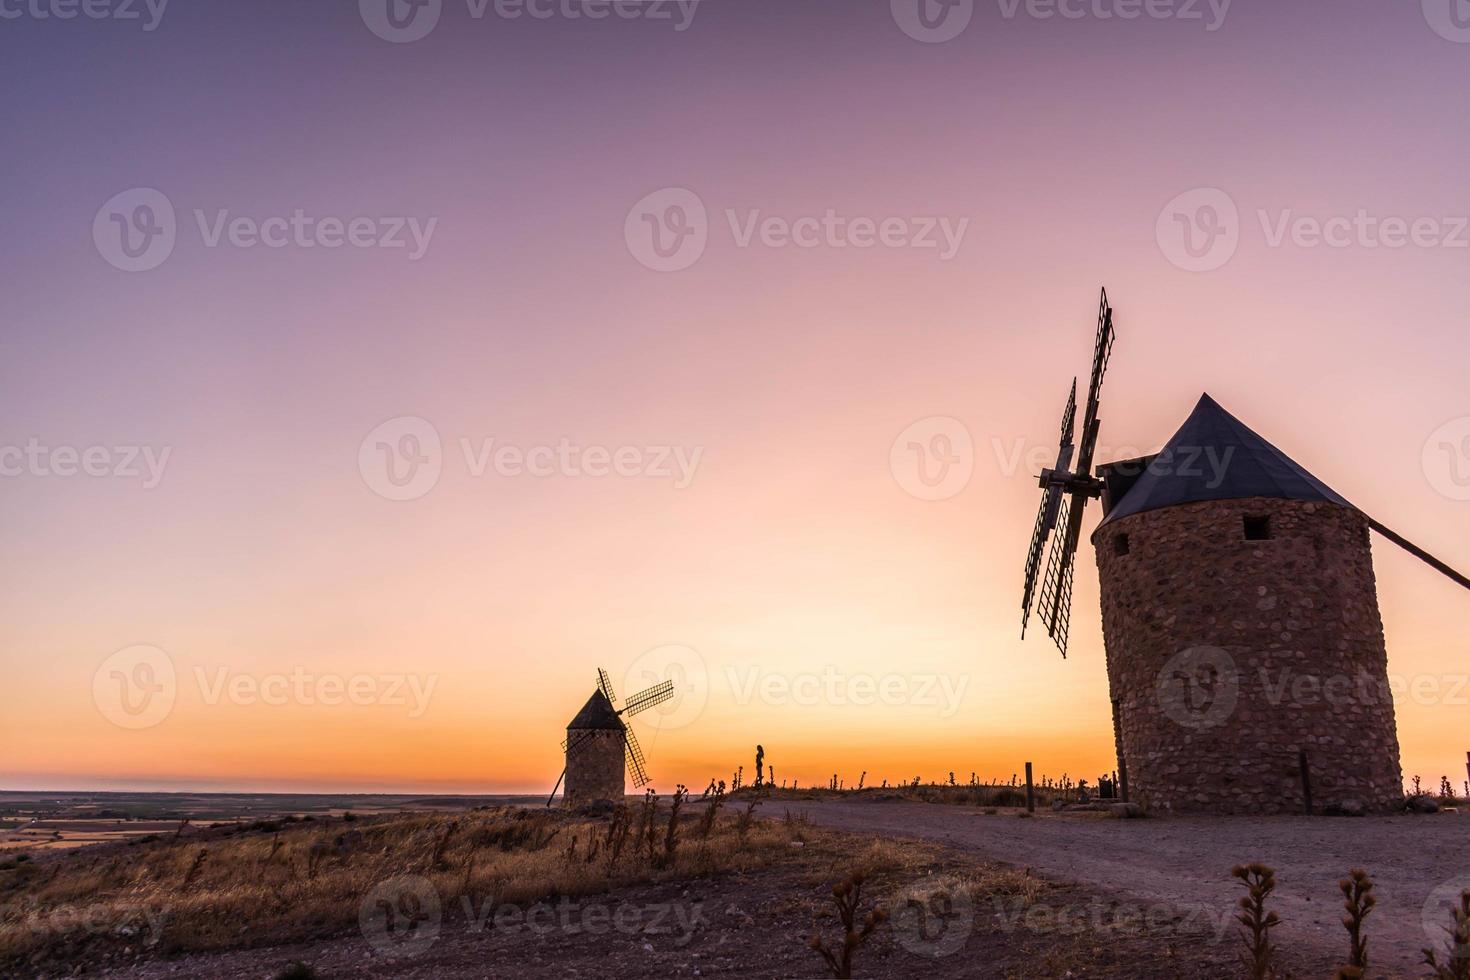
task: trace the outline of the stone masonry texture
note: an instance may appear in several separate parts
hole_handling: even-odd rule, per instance
[[[1131,798],[1158,812],[1301,813],[1305,805],[1298,751],[1306,750],[1315,811],[1356,803],[1371,811],[1402,805],[1402,775],[1367,521],[1360,512],[1333,504],[1259,498],[1185,504],[1136,514],[1104,526],[1093,536],[1100,575],[1106,658],[1120,757],[1126,762]],[[1269,533],[1265,540],[1247,539],[1248,517],[1256,534]]]
[[[599,729],[589,731],[568,729],[569,746],[576,742],[578,748],[570,752],[567,760],[566,783],[563,802],[566,806],[575,807],[603,800],[620,803],[624,797],[625,746],[623,732]]]

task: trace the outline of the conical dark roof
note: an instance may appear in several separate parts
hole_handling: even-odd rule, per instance
[[[1100,526],[1146,511],[1193,502],[1260,497],[1325,502],[1348,507],[1352,505],[1289,457],[1238,420],[1205,393],[1189,417],[1133,485],[1111,509]]]
[[[623,725],[610,701],[599,689],[594,692],[583,707],[566,727],[570,730],[623,730]]]

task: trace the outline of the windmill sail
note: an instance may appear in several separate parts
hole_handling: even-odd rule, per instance
[[[1076,383],[1063,418],[1063,437],[1056,469],[1042,471],[1039,482],[1044,495],[1027,557],[1023,595],[1023,638],[1029,617],[1043,550],[1049,537],[1051,546],[1044,575],[1040,583],[1040,611],[1048,633],[1066,657],[1075,559],[1087,502],[1101,495],[1102,483],[1091,473],[1100,425],[1098,416],[1101,390],[1114,343],[1113,313],[1105,289],[1099,301],[1092,365],[1075,466],[1072,470]]]

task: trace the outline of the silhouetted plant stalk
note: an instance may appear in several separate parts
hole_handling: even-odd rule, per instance
[[[1353,869],[1348,878],[1339,881],[1339,887],[1344,897],[1345,914],[1342,921],[1350,936],[1350,954],[1348,964],[1338,970],[1338,980],[1357,980],[1364,976],[1368,964],[1367,953],[1368,940],[1363,931],[1364,922],[1376,904],[1376,897],[1372,894],[1374,885],[1367,873],[1360,869]]]
[[[841,980],[852,977],[852,962],[856,951],[887,918],[887,912],[880,907],[874,907],[859,926],[857,919],[864,877],[861,873],[855,873],[832,889],[833,900],[843,929],[843,938],[839,947],[831,950],[824,944],[819,934],[814,932],[809,941],[809,947],[821,956],[832,976]]]
[[[1248,889],[1248,895],[1239,900],[1240,911],[1236,918],[1245,928],[1244,939],[1248,950],[1243,958],[1252,980],[1268,980],[1272,975],[1271,962],[1275,949],[1270,940],[1269,931],[1281,922],[1275,912],[1266,912],[1265,904],[1275,887],[1274,870],[1258,862],[1232,868],[1232,875],[1242,881]]]
[[[736,827],[738,835],[743,844],[751,826],[754,822],[755,809],[759,805],[759,801],[751,801],[745,810],[738,815],[737,823]]]
[[[449,822],[437,839],[430,860],[430,867],[437,869],[445,867],[444,860],[444,855],[450,839],[458,828],[458,820]]]
[[[201,848],[188,869],[182,883],[181,890],[188,890],[197,879],[208,856],[208,851]]]
[[[716,821],[718,812],[724,803],[725,789],[723,783],[721,783],[708,805],[702,817],[699,827],[699,832],[702,839],[708,839],[712,832]]]
[[[678,844],[679,812],[688,794],[687,788],[682,784],[678,784],[674,795],[672,799],[670,817],[665,837],[663,859],[666,864],[673,864]]]
[[[609,856],[607,870],[610,875],[625,846],[631,832],[632,820],[630,809],[626,804],[619,804],[614,810],[607,830],[606,843]]]
[[[1448,952],[1449,959],[1447,963],[1441,963],[1436,950],[1429,948],[1424,949],[1424,962],[1431,968],[1434,980],[1470,980],[1470,889],[1461,893],[1459,904],[1454,910],[1454,926],[1447,929],[1451,940]]]

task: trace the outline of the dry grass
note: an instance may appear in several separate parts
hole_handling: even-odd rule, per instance
[[[0,873],[0,965],[64,956],[74,959],[125,943],[161,954],[267,945],[324,937],[356,928],[361,900],[380,882],[402,875],[419,875],[434,883],[446,910],[458,908],[460,895],[481,903],[528,905],[548,899],[601,893],[628,884],[754,870],[786,859],[794,846],[872,869],[908,864],[895,846],[875,844],[872,852],[855,855],[834,843],[836,836],[803,823],[721,813],[706,834],[691,832],[700,816],[687,814],[675,847],[668,847],[667,808],[658,813],[664,828],[656,861],[632,842],[620,847],[615,838],[627,823],[572,816],[560,811],[500,808],[452,815],[399,815],[345,822],[336,820],[220,834],[204,833],[95,853],[75,852]]]
[[[790,801],[852,801],[895,800],[965,806],[1018,808],[1026,805],[1025,786],[957,785],[922,784],[893,787],[835,790],[824,788],[804,788],[796,790],[764,786],[759,789],[744,788],[726,797],[733,802],[743,802],[753,799],[769,800],[773,802]],[[1033,793],[1037,809],[1049,809],[1055,799],[1065,796],[1070,800],[1076,793],[1068,795],[1051,788],[1036,787]]]

